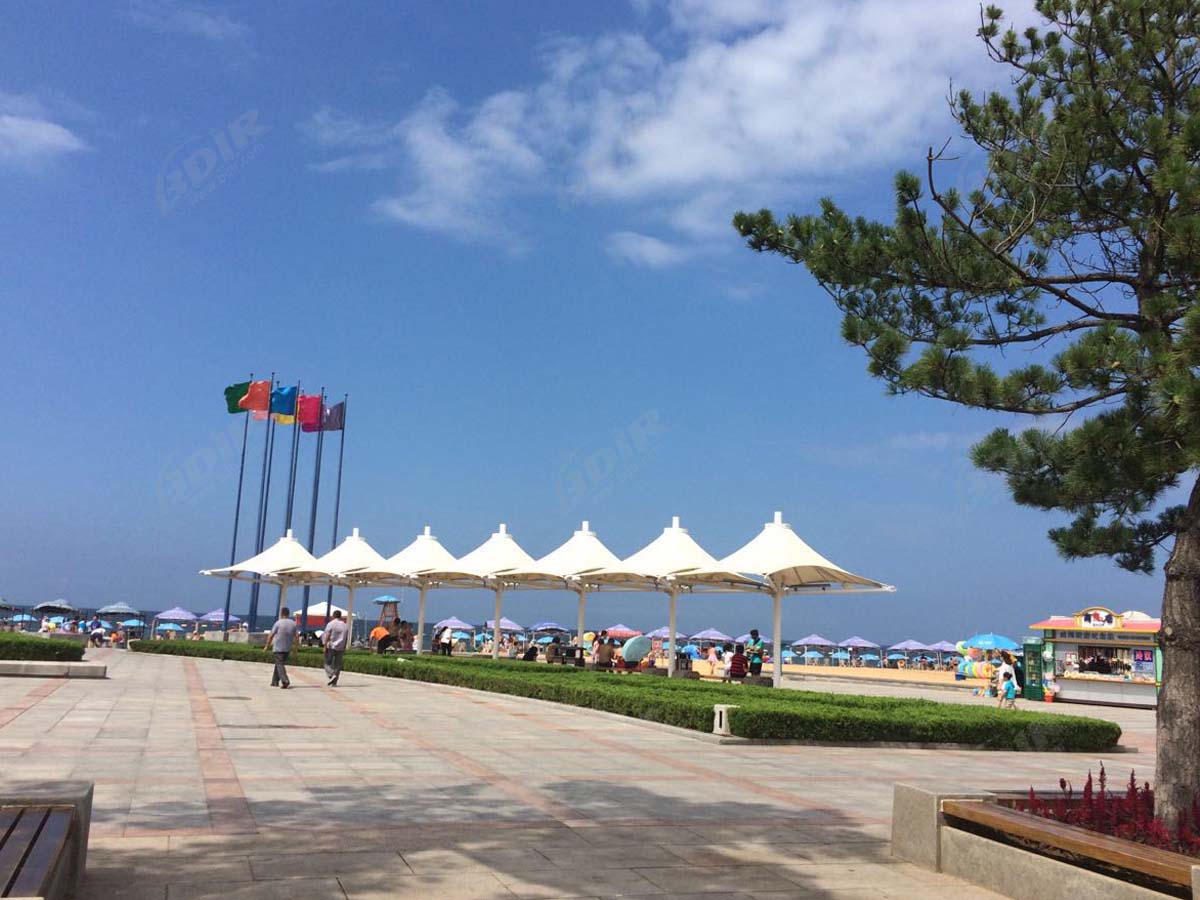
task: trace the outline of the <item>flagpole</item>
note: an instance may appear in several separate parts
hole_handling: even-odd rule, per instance
[[[325,401],[325,390],[322,386],[318,411],[318,435],[316,445],[308,543],[308,550],[312,554],[315,544],[316,530],[324,432],[320,427]],[[308,612],[310,592],[310,586],[306,584],[304,588],[301,626],[302,634],[307,628]],[[326,615],[327,623],[330,611],[327,604]]]
[[[255,534],[255,554],[262,551],[267,490],[269,478],[269,463],[271,428],[271,421],[269,412],[270,400],[270,394],[273,389],[275,372],[272,372],[268,384],[268,408],[266,421],[267,425],[264,435],[264,445],[260,491],[258,501],[258,513]],[[255,628],[259,589],[259,583],[257,580],[251,584],[250,595],[249,620],[248,631],[253,632]]]
[[[239,475],[235,508],[235,515],[231,545],[230,566],[236,564],[237,543],[244,478],[250,411],[246,409],[240,458]],[[228,641],[228,633],[233,579],[229,578],[227,582],[223,621],[223,641]],[[249,382],[253,384],[254,377],[251,372]]]
[[[299,426],[297,421],[298,407],[301,385],[300,381],[297,381],[295,398],[291,423],[294,429],[289,453],[290,461],[287,500],[285,508],[285,535],[291,530],[294,504],[299,442]],[[283,588],[281,583],[279,590],[279,598],[278,607],[282,609]]]
[[[333,522],[333,530],[330,549],[336,546],[340,511],[340,499],[342,484],[346,420],[346,414],[348,406],[348,393],[344,395],[341,433],[339,446],[338,467],[335,496],[335,506]],[[327,605],[332,602],[332,584],[330,584],[327,591]],[[353,621],[351,621],[351,646],[353,643]]]

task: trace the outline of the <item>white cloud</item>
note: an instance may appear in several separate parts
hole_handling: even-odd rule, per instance
[[[944,104],[950,81],[986,87],[1004,83],[1005,73],[989,61],[975,36],[979,7],[957,0],[856,0],[832,5],[796,0],[668,0],[665,28],[644,21],[646,34],[630,32],[557,40],[545,48],[541,80],[497,93],[466,109],[437,89],[409,114],[373,125],[329,110],[317,113],[303,128],[318,146],[338,154],[313,166],[323,171],[397,169],[405,189],[378,198],[377,209],[402,222],[471,238],[491,232],[474,226],[484,217],[505,221],[505,201],[530,192],[568,195],[580,202],[626,205],[658,222],[666,237],[624,232],[608,242],[609,252],[647,264],[679,252],[669,231],[690,239],[728,239],[730,215],[738,208],[794,202],[879,165],[913,165],[922,146],[953,132]]]
[[[606,247],[610,255],[619,260],[647,268],[664,268],[684,262],[690,256],[686,249],[651,236],[629,231],[610,233],[606,242]]]
[[[29,95],[13,95],[0,92],[0,165],[5,164],[26,167],[42,166],[64,155],[87,149],[86,143],[67,127],[51,120],[51,114],[40,100]]]
[[[168,0],[133,0],[128,9],[129,18],[135,25],[159,32],[198,38],[216,43],[247,45],[252,33],[250,27],[235,20],[223,11],[202,5],[194,5]]]

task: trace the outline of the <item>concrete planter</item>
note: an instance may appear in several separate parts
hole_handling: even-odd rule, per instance
[[[998,794],[949,787],[934,789],[895,784],[892,826],[892,855],[933,871],[943,872],[1012,898],[1043,900],[1049,896],[1070,896],[1075,900],[1147,900],[1175,895],[1200,899],[1200,863],[1190,864],[1190,895],[1186,884],[1179,885],[1172,894],[1096,871],[1083,865],[1085,850],[1071,855],[1082,864],[1072,864],[1023,846],[1018,846],[957,826],[944,815],[946,802],[965,800],[996,804]],[[1099,845],[1105,837],[1054,823],[1060,833],[1063,827],[1080,834],[1081,843]],[[1152,857],[1156,854],[1175,863],[1180,857],[1134,844],[1139,856]],[[1097,864],[1109,864],[1097,846],[1095,859]],[[1027,833],[1039,826],[1031,822],[1024,829]]]

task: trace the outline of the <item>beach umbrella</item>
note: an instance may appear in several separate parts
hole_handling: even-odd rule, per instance
[[[907,652],[920,651],[927,651],[933,649],[929,646],[917,641],[909,639],[898,643],[889,647],[888,650],[909,651]]]
[[[33,612],[45,612],[72,613],[79,612],[69,603],[61,598],[56,600],[43,602],[33,607]]]
[[[702,651],[697,645],[689,644],[685,646],[680,650],[694,660],[700,658]]]
[[[502,617],[499,621],[499,627],[497,630],[495,620],[488,620],[485,624],[485,630],[512,633],[520,633],[525,631],[525,627],[508,618]]]
[[[838,566],[815,551],[796,534],[790,525],[784,522],[782,512],[776,511],[772,522],[766,523],[760,533],[748,543],[719,562],[718,569],[753,576],[762,580],[761,586],[771,594],[773,605],[773,659],[781,658],[782,600],[786,593],[871,592],[890,592],[896,590],[892,586],[854,574]],[[773,666],[773,685],[778,688],[782,683],[782,667]]]
[[[181,632],[185,630],[182,627],[176,624],[168,622],[157,626],[156,630],[162,632]]]
[[[621,623],[617,623],[602,630],[608,631],[608,637],[622,640],[643,635],[643,632],[629,627]]]
[[[956,644],[946,641],[941,641],[934,644],[930,645],[928,649],[940,652],[951,653],[955,652],[957,648]]]
[[[748,632],[733,639],[737,643],[746,643],[751,640],[751,636],[749,632]],[[760,634],[760,638],[766,643],[772,643],[772,639],[768,636]]]
[[[473,636],[469,633],[461,630],[452,632],[452,638],[456,640],[470,640]]]
[[[134,618],[134,619],[125,620],[120,623],[122,627],[133,628],[141,628],[145,627],[145,622],[139,619]]]
[[[14,605],[10,602],[0,597],[0,611],[15,611],[20,608],[23,608]]]
[[[801,654],[802,658],[811,660],[812,659],[820,659],[824,657],[824,654],[816,650],[808,650]]]
[[[544,635],[536,640],[536,643],[541,644],[548,644],[553,643],[554,637],[550,635]]]
[[[398,604],[402,602],[399,598],[391,595],[383,595],[373,599],[373,604],[379,606],[384,606],[390,604]]]
[[[860,656],[860,660],[861,659],[865,661],[877,661],[880,659],[879,655],[871,653],[865,653]]]
[[[850,653],[844,650],[840,650],[831,654],[830,658],[840,660],[848,660],[851,658]]]
[[[501,523],[498,528],[485,542],[458,560],[449,569],[414,573],[454,586],[472,588],[490,588],[495,594],[495,610],[492,622],[493,636],[493,659],[499,659],[502,618],[503,593],[511,586],[502,573],[513,571],[523,571],[531,569],[535,560],[523,550],[507,530],[507,524]]]
[[[714,628],[710,628],[692,635],[690,639],[694,641],[696,640],[723,643],[733,642],[733,638],[722,632]]]
[[[781,655],[782,659],[787,660],[793,659],[797,655],[790,649],[784,649]]]
[[[171,622],[177,622],[186,621],[191,622],[197,619],[196,615],[179,607],[175,607],[157,614],[154,618],[160,621]]]
[[[551,621],[544,621],[533,624],[529,630],[536,633],[541,632],[552,632],[567,633],[570,629]]]
[[[880,645],[857,636],[854,636],[838,643],[839,648],[859,649],[879,649]]]
[[[587,596],[602,587],[579,574],[618,565],[619,560],[590,529],[588,521],[584,520],[572,537],[529,567],[502,573],[505,580],[531,588],[572,590],[577,596],[577,637],[582,645],[585,627],[584,622]]]
[[[225,611],[223,607],[219,607],[199,616],[198,621],[208,624],[225,624]],[[229,624],[236,624],[242,620],[238,617],[230,614],[228,618]]]
[[[962,642],[966,647],[985,650],[1016,650],[1020,647],[1016,642],[1005,636],[992,633],[981,633],[973,636]]]
[[[792,642],[792,646],[814,646],[835,647],[836,643],[814,633],[798,640]]]
[[[621,657],[627,662],[640,662],[652,649],[652,640],[644,635],[639,635],[630,638],[620,649]]]
[[[106,620],[100,620],[98,624],[107,631],[111,631],[114,627],[112,623]]]
[[[67,617],[62,615],[50,617],[48,621],[54,624],[62,624],[67,621]]]
[[[646,633],[646,636],[652,639],[665,639],[669,637],[671,631],[665,626]],[[689,636],[681,632],[676,632],[676,639],[686,641]]]
[[[442,630],[444,628],[449,627],[453,629],[473,631],[475,626],[456,617],[453,616],[435,623],[433,627],[435,632]]]
[[[898,660],[902,660],[907,659],[906,654],[897,652],[898,653],[889,653],[886,658],[893,661]]]
[[[38,621],[38,617],[28,614],[21,613],[13,616],[12,621],[17,622],[29,623]]]
[[[700,546],[680,524],[680,517],[676,516],[659,537],[620,563],[592,572],[580,574],[590,582],[614,584],[633,589],[638,588],[667,594],[669,603],[668,630],[668,676],[675,674],[677,618],[677,600],[680,593],[685,591],[757,589],[757,583],[734,574],[720,571],[718,562]]]
[[[123,602],[118,602],[102,607],[97,610],[97,614],[103,615],[122,616],[136,616],[140,615],[140,611],[134,608],[127,603]]]

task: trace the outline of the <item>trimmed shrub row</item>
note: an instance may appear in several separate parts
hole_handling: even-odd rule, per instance
[[[72,640],[66,640],[14,632],[0,632],[0,659],[11,660],[32,660],[70,662],[83,660],[85,646]]]
[[[457,686],[596,709],[700,731],[711,730],[714,703],[732,703],[740,707],[730,713],[733,734],[747,738],[853,742],[961,743],[997,749],[1088,752],[1111,749],[1122,733],[1115,723],[1090,718],[1021,711],[1000,711],[989,705],[946,704],[923,700],[764,689],[745,686],[589,672],[578,668],[472,658],[391,657],[353,650],[345,658],[345,671]],[[271,658],[264,650],[241,645],[178,641],[134,641],[130,648],[141,652],[265,662]],[[323,654],[317,649],[294,650],[288,664],[320,668]]]

